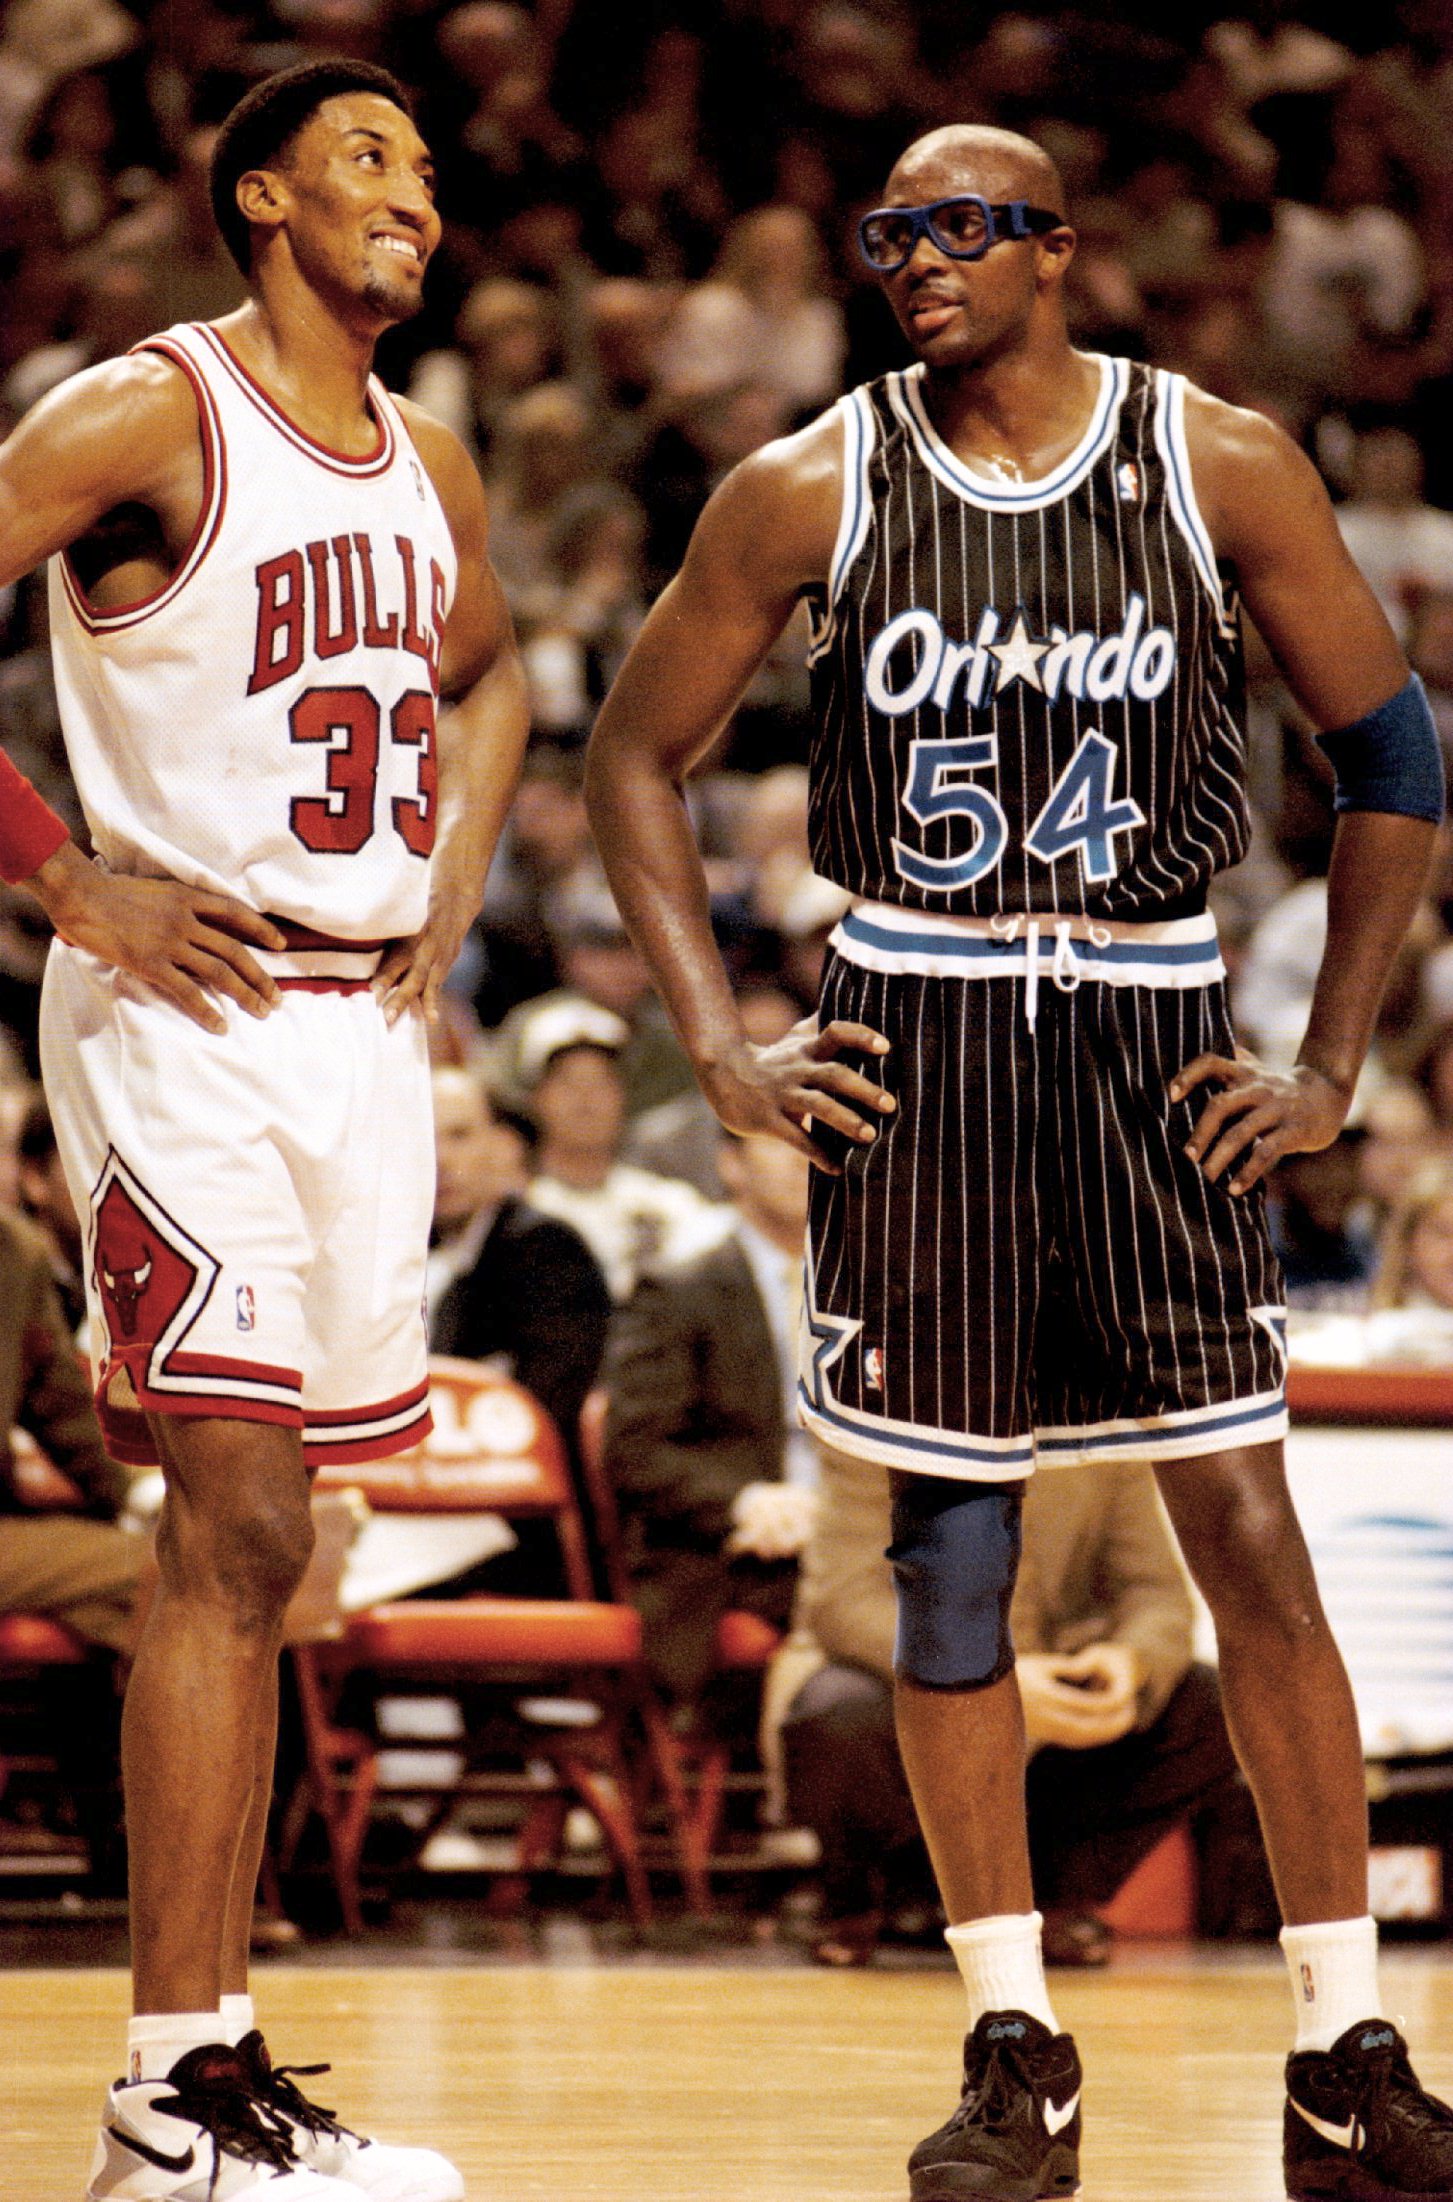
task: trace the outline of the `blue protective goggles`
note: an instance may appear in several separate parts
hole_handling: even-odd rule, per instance
[[[879,208],[864,215],[858,225],[859,248],[868,266],[878,274],[894,273],[908,262],[920,237],[927,235],[936,248],[952,259],[979,260],[998,242],[1021,239],[1063,226],[1064,217],[1021,200],[994,204],[975,194],[960,194],[923,205]]]

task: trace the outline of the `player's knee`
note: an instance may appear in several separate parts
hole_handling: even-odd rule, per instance
[[[162,1563],[172,1587],[225,1608],[234,1626],[244,1630],[274,1628],[301,1582],[313,1550],[314,1530],[307,1495],[260,1490],[231,1493],[226,1506],[191,1510],[183,1534],[173,1539]]]
[[[975,1690],[989,1687],[1010,1671],[1014,1657],[1008,1615],[1021,1549],[1022,1487],[988,1487],[942,1478],[905,1474],[894,1478],[893,1541],[889,1549],[897,1595],[896,1673],[903,1679],[930,1689]]]
[[[1231,1484],[1192,1537],[1182,1532],[1188,1562],[1212,1614],[1218,1638],[1224,1644],[1233,1637],[1280,1638],[1293,1645],[1323,1626],[1320,1602],[1305,1542],[1290,1501],[1283,1491],[1248,1480]]]

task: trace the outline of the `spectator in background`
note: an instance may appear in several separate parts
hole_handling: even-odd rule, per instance
[[[1375,1309],[1424,1309],[1453,1319],[1453,1157],[1443,1156],[1426,1162],[1409,1184],[1386,1229],[1369,1304]],[[1453,1325],[1451,1321],[1446,1331],[1449,1361],[1453,1363]]]
[[[542,736],[584,743],[597,710],[646,614],[642,557],[644,517],[635,499],[616,485],[600,482],[581,485],[562,499],[546,539],[542,580],[538,591],[521,596],[516,609],[531,700],[532,723]]]
[[[1227,1887],[1226,1854],[1255,1844],[1254,1820],[1225,1729],[1214,1670],[1192,1663],[1192,1604],[1147,1468],[1129,1463],[1036,1475],[1025,1488],[1022,1565],[1010,1616],[1029,1743],[1029,1836],[1036,1903],[1045,1915],[1045,1958],[1075,1965],[1104,1963],[1110,1937],[1093,1915],[1171,1826],[1189,1819],[1219,1863],[1203,1884],[1202,1923],[1209,1932],[1275,1924],[1263,1864],[1253,1864],[1239,1893]],[[897,1749],[892,1704],[896,1612],[886,1549],[892,1537],[887,1474],[868,1462],[824,1452],[817,1523],[806,1551],[792,1637],[780,1653],[766,1696],[770,1756],[781,1748],[789,1819],[816,1831],[822,1848],[823,1912],[816,1955],[837,1966],[865,1962],[877,1942],[884,1906],[894,1892],[916,1894],[925,1878],[917,1825]]]
[[[545,1407],[573,1451],[583,1402],[600,1369],[611,1302],[600,1267],[575,1229],[532,1208],[526,1196],[534,1148],[534,1127],[528,1120],[501,1113],[478,1076],[463,1069],[442,1069],[432,1076],[438,1183],[427,1279],[430,1350],[469,1359],[496,1360]]]
[[[34,1612],[62,1622],[89,1642],[123,1653],[133,1645],[137,1591],[148,1560],[147,1541],[117,1526],[129,1490],[127,1473],[106,1455],[85,1369],[51,1279],[49,1249],[39,1233],[18,1217],[0,1212],[0,1613]],[[44,1510],[34,1511],[28,1485],[17,1472],[13,1433],[24,1432],[63,1481],[50,1491]]]
[[[566,496],[598,476],[588,406],[571,384],[557,381],[539,385],[516,398],[502,413],[497,457],[489,478],[491,557],[512,607],[537,599],[549,587],[548,546]]]
[[[481,465],[492,463],[508,409],[527,391],[559,375],[561,361],[555,303],[541,286],[502,276],[479,281],[470,289],[457,317],[455,348],[427,353],[416,364],[409,389],[411,399],[455,432]]]
[[[482,911],[469,937],[453,983],[472,998],[482,1026],[493,1029],[519,1004],[558,985],[561,975],[547,913],[575,875],[593,871],[593,847],[583,799],[583,756],[577,751],[539,742],[528,749],[512,812],[502,835],[486,885]]]
[[[1365,1133],[1359,1128],[1345,1127],[1330,1146],[1315,1153],[1288,1155],[1268,1179],[1268,1220],[1273,1244],[1284,1273],[1287,1307],[1302,1309],[1360,1308],[1375,1267],[1375,1237],[1365,1200],[1360,1164]]]
[[[1400,641],[1407,642],[1417,607],[1425,594],[1441,595],[1453,600],[1453,516],[1423,501],[1423,462],[1417,443],[1404,429],[1386,427],[1368,431],[1356,441],[1352,494],[1337,510],[1338,525],[1353,559],[1373,589]]]
[[[546,921],[561,985],[558,990],[521,1003],[505,1020],[494,1041],[495,1075],[501,1088],[523,1091],[533,1081],[521,1066],[534,1020],[560,1003],[594,1005],[624,1025],[627,1035],[617,1061],[629,1117],[693,1089],[695,1082],[642,959],[625,927],[594,859],[571,873],[550,900]]]
[[[1375,1214],[1383,1220],[1399,1205],[1413,1178],[1439,1151],[1439,1135],[1431,1104],[1412,1078],[1391,1079],[1369,1099],[1363,1122],[1365,1135],[1359,1162],[1359,1183]],[[1447,1151],[1453,1155],[1453,1132],[1446,1136]]]
[[[627,478],[655,424],[654,411],[658,399],[662,351],[680,297],[675,286],[626,277],[606,277],[592,285],[585,302],[586,359],[584,365],[601,438],[603,463],[614,476]]]
[[[790,1614],[798,1555],[810,1532],[816,1500],[817,1450],[795,1419],[796,1335],[801,1294],[808,1163],[799,1153],[770,1138],[722,1139],[720,1169],[732,1206],[716,1218],[708,1244],[646,1265],[613,1330],[604,1375],[610,1401],[605,1438],[605,1466],[620,1500],[629,1570],[644,1621],[646,1657],[660,1686],[677,1705],[696,1706],[710,1677],[717,1620],[729,1607],[747,1608],[784,1628]]]
[[[639,1114],[629,1127],[624,1152],[626,1160],[664,1176],[687,1180],[709,1201],[720,1202],[728,1197],[719,1166],[722,1149],[720,1120],[695,1082],[689,1091]],[[760,1047],[770,1046],[783,1039],[802,1014],[801,1004],[771,980],[745,981],[736,995],[743,1028],[751,1044]]]
[[[572,1225],[594,1253],[616,1303],[628,1300],[645,1265],[675,1258],[698,1239],[712,1214],[709,1204],[686,1182],[655,1176],[619,1159],[626,1118],[626,1091],[619,1060],[630,1036],[624,1021],[590,1001],[558,997],[534,1010],[520,1032],[518,1076],[540,1134],[528,1198],[534,1208]]]
[[[1425,266],[1416,232],[1394,208],[1389,175],[1376,143],[1350,131],[1341,135],[1315,204],[1289,197],[1278,200],[1274,243],[1265,292],[1268,334],[1276,355],[1278,386],[1297,420],[1308,422],[1331,400],[1353,402],[1361,393],[1369,350],[1408,335],[1425,294]]]
[[[764,206],[740,218],[728,229],[710,278],[687,293],[676,316],[663,361],[662,382],[667,394],[696,395],[752,381],[778,396],[788,416],[822,408],[840,393],[846,338],[841,311],[824,289],[825,268],[821,243],[810,216],[796,206]]]
[[[48,1104],[37,1090],[26,1106],[18,1137],[18,1185],[21,1207],[46,1249],[52,1284],[73,1340],[86,1320],[83,1232],[60,1161]]]

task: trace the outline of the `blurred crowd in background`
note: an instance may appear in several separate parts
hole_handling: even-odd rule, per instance
[[[418,93],[420,124],[438,159],[445,226],[423,314],[380,347],[380,373],[461,435],[489,488],[493,556],[518,625],[534,731],[517,802],[434,1040],[439,1177],[428,1303],[434,1349],[502,1361],[550,1407],[574,1449],[583,1399],[604,1370],[613,1401],[604,1439],[640,1592],[700,1623],[746,1601],[783,1627],[816,1507],[815,1474],[790,1423],[791,1359],[807,1170],[786,1148],[723,1145],[604,883],[582,805],[583,750],[597,706],[712,488],[738,460],[908,354],[851,241],[904,144],[941,121],[985,120],[1033,133],[1061,165],[1080,242],[1068,288],[1076,341],[1182,371],[1220,397],[1273,415],[1321,468],[1349,543],[1422,677],[1453,760],[1453,17],[1445,0],[1253,6],[1226,20],[1209,4],[999,10],[937,0],[643,0],[626,9],[547,0],[9,0],[0,41],[0,430],[65,377],[176,321],[226,313],[243,295],[208,210],[207,165],[217,123],[252,82],[295,59],[342,53],[390,66]],[[1397,969],[1348,1129],[1330,1150],[1283,1164],[1271,1189],[1276,1232],[1308,1352],[1453,1364],[1453,839],[1445,837],[1438,874]],[[752,1038],[770,1042],[811,1010],[828,935],[847,898],[811,871],[806,838],[806,632],[794,621],[689,787],[722,941]],[[1331,775],[1254,635],[1248,635],[1253,851],[1214,893],[1243,1039],[1280,1066],[1294,1059],[1325,935]],[[24,1210],[17,1261],[44,1253],[68,1328],[83,1321],[83,1245],[34,1078],[45,924],[25,894],[0,888],[0,1212]],[[47,665],[43,577],[0,594],[0,741],[84,840]],[[691,1697],[700,1685],[691,1635],[651,1639],[667,1694]]]
[[[710,1127],[593,855],[581,798],[581,756],[595,708],[713,485],[748,452],[907,355],[850,242],[902,145],[939,121],[982,118],[1033,132],[1061,164],[1081,241],[1068,286],[1077,341],[1183,370],[1218,396],[1271,413],[1311,452],[1335,497],[1346,536],[1423,678],[1453,755],[1453,15],[1435,0],[1369,13],[1338,1],[1219,18],[1215,7],[999,12],[928,0],[650,0],[623,12],[562,0],[185,0],[11,0],[0,36],[0,420],[8,426],[60,379],[175,320],[223,313],[241,294],[208,212],[206,171],[215,125],[248,84],[288,61],[325,52],[384,62],[418,90],[420,122],[438,157],[445,228],[422,316],[384,341],[380,371],[465,438],[490,489],[493,554],[521,633],[535,731],[518,803],[451,992],[441,1058],[477,1069],[547,1151],[544,1174],[589,1195],[621,1164],[722,1196]],[[1446,1211],[1453,1156],[1453,861],[1448,853],[1395,978],[1349,1131],[1331,1152],[1284,1168],[1274,1198],[1294,1305],[1346,1307],[1372,1291],[1378,1240],[1411,1199]],[[756,1036],[770,1039],[811,1008],[825,940],[844,899],[810,872],[805,835],[806,676],[794,626],[691,784],[722,939]],[[1328,770],[1252,634],[1250,779],[1257,829],[1251,857],[1215,891],[1243,1037],[1271,1061],[1291,1060],[1321,949],[1332,816]],[[44,587],[32,579],[0,601],[0,741],[84,836],[64,762],[44,642]],[[11,891],[0,906],[0,1154],[13,1155],[29,1105],[44,927],[33,904]],[[611,1067],[553,1106],[531,1020],[583,1000],[620,1025],[591,1055]],[[651,1216],[599,1234],[600,1257],[619,1300],[690,1204],[656,1195]],[[1448,1260],[1421,1246],[1397,1291],[1453,1304]]]

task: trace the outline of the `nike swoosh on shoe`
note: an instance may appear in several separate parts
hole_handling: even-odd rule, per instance
[[[1355,2153],[1362,2147],[1365,2136],[1358,2120],[1354,2115],[1345,2125],[1335,2125],[1320,2118],[1308,2110],[1293,2095],[1290,2099],[1293,2108],[1309,2128],[1330,2144]]]
[[[1061,2107],[1046,2099],[1043,2105],[1042,2115],[1046,2129],[1051,2136],[1057,2135],[1069,2124],[1078,2109],[1080,2101],[1080,2091],[1076,2091],[1067,2104]]]
[[[184,2155],[173,2156],[152,2146],[133,2133],[113,2123],[105,2129],[117,2143],[159,2169],[180,2176],[191,2170],[196,2160],[194,2147],[189,2146]]]

